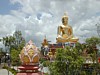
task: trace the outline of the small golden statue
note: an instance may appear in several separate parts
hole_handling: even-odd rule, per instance
[[[46,35],[45,38],[43,41],[42,46],[45,47],[43,46],[48,46],[49,44],[46,38]]]
[[[57,43],[61,43],[72,42],[77,42],[79,39],[73,36],[73,32],[72,27],[68,25],[68,16],[66,14],[66,12],[62,18],[62,25],[58,26],[57,39],[56,37]]]

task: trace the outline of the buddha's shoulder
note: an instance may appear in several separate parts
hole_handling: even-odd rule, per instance
[[[69,28],[73,28],[69,25],[68,26]]]
[[[70,25],[64,26],[65,25],[60,25],[57,27],[64,28],[72,28]]]
[[[59,27],[66,27],[63,25],[59,25]]]

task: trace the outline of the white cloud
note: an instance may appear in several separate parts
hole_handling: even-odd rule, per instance
[[[26,39],[28,42],[31,39],[33,39],[36,44],[37,42],[37,45],[40,45],[44,37],[45,34],[49,40],[53,42],[57,41],[56,40],[57,32],[57,26],[61,24],[61,19],[64,13],[64,12],[68,12],[69,18],[69,24],[73,27],[74,35],[80,38],[81,41],[87,37],[93,36],[95,33],[95,36],[97,36],[96,31],[95,22],[96,24],[100,15],[100,14],[97,13],[100,13],[100,1],[98,0],[75,0],[77,1],[71,0],[44,0],[46,1],[40,0],[10,0],[12,4],[20,3],[19,4],[21,5],[18,10],[11,10],[11,13],[6,15],[0,15],[1,20],[0,21],[0,32],[3,34],[0,34],[0,37],[5,36],[8,34],[10,34],[16,30],[21,30],[23,34],[23,35]]]
[[[92,36],[98,36],[97,31],[96,23],[97,25],[99,18],[100,20],[100,16],[96,17],[84,20],[79,22],[75,25],[74,30],[75,31],[74,34],[76,34],[79,38],[80,36],[80,41],[82,41],[83,39],[83,41],[87,38],[91,37]],[[78,24],[79,27],[77,27]]]
[[[44,36],[45,34],[41,32],[37,32],[36,35],[37,36]]]

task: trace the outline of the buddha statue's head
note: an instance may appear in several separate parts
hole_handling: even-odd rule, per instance
[[[62,16],[62,21],[63,25],[67,25],[68,23],[68,17],[65,12],[63,18]]]

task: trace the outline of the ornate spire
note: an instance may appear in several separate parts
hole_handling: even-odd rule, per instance
[[[27,43],[32,44],[33,44],[33,41],[31,40]]]
[[[45,38],[46,40],[46,36],[45,34]]]
[[[63,17],[61,18],[66,18],[64,17],[68,18],[68,13],[65,12]]]
[[[46,34],[42,44],[43,46],[48,45],[48,42],[46,38]]]
[[[68,14],[65,12],[64,15],[65,16]]]

